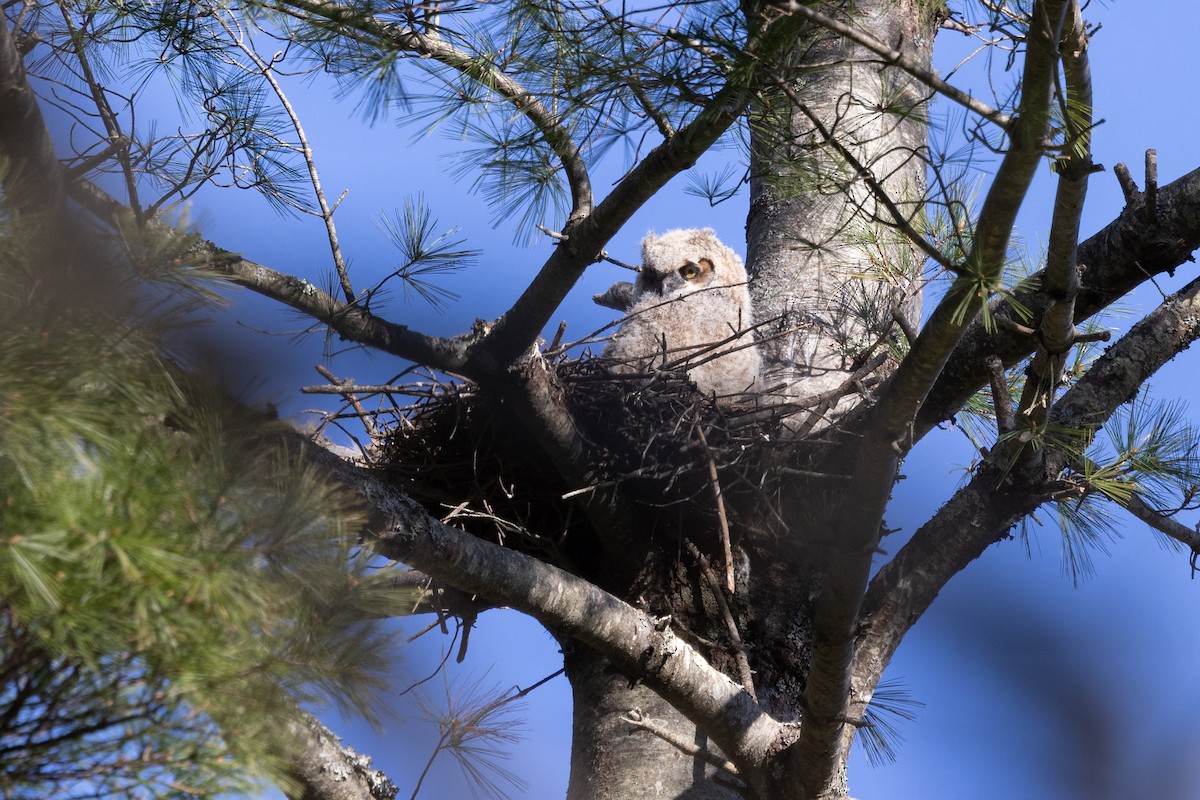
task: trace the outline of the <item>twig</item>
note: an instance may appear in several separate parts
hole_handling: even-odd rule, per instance
[[[893,219],[894,223],[914,245],[918,247],[925,255],[951,273],[957,274],[961,272],[961,267],[952,261],[915,228],[891,198],[871,170],[859,161],[848,148],[835,138],[832,132],[811,110],[790,85],[779,78],[777,85],[801,113],[814,125],[824,141],[835,149],[839,155],[855,172],[858,177],[862,179],[878,202],[883,205]]]
[[[1157,225],[1157,203],[1158,181],[1157,152],[1152,148],[1146,150],[1145,159],[1145,177],[1146,187],[1144,196],[1145,200],[1145,218],[1147,223],[1151,225]]]
[[[274,0],[268,6],[303,21],[311,21],[311,16],[319,17],[344,27],[349,36],[372,46],[398,49],[436,60],[503,97],[536,128],[560,161],[571,192],[571,220],[579,220],[589,215],[593,209],[592,189],[586,163],[569,130],[535,95],[503,71],[487,64],[487,57],[460,50],[438,37],[395,25],[331,0]]]
[[[274,75],[273,65],[265,62],[245,41],[245,32],[239,28],[236,33],[218,13],[216,17],[217,22],[236,45],[253,63],[256,70],[270,86],[287,116],[297,136],[298,148],[304,160],[319,208],[319,214],[324,224],[335,269],[346,302],[354,304],[355,294],[340,246],[340,242],[333,218],[334,210],[329,206],[317,169],[313,152],[300,119],[286,94]],[[248,74],[253,73],[247,66],[236,64]]]
[[[560,344],[567,328],[567,324],[565,320],[559,322],[560,323],[553,339],[549,346],[548,351],[556,351]]]
[[[622,719],[628,723],[642,729],[663,740],[686,755],[693,756],[698,756],[711,765],[733,776],[740,776],[736,766],[731,762],[718,756],[706,749],[701,748],[693,742],[687,741],[677,733],[654,721],[647,718],[637,709],[632,709]]]
[[[1124,162],[1118,162],[1114,167],[1114,172],[1122,190],[1125,201],[1127,207],[1137,202],[1141,197],[1141,193],[1132,177],[1128,167]]]
[[[757,696],[754,686],[753,673],[749,665],[743,641],[734,618],[722,591],[720,584],[707,558],[691,540],[684,540],[689,553],[696,560],[705,579],[709,585],[727,630],[741,683],[751,697],[757,701]]]
[[[714,497],[717,513],[724,559],[725,577],[725,587],[732,597],[736,591],[733,560],[728,519],[717,469],[716,464],[702,427],[698,423],[695,427],[698,438],[706,453],[709,478]]]
[[[528,687],[524,689],[517,688],[517,691],[508,699],[513,700],[522,698],[526,696],[543,685],[557,677],[565,673],[565,668],[561,668],[550,674]]]
[[[354,409],[373,442],[379,443],[381,437],[378,429],[375,424],[373,416],[366,411],[357,395],[347,387],[353,386],[352,381],[347,382],[337,378],[325,365],[318,364],[314,366],[318,373],[333,384],[342,386],[341,395]]]
[[[668,118],[662,112],[658,110],[645,93],[637,79],[633,79],[626,84],[632,91],[639,104],[658,129],[664,139],[670,139],[675,135],[675,131]]]
[[[996,414],[998,433],[1002,436],[1013,431],[1015,427],[1015,416],[1002,360],[997,355],[989,355],[985,360],[989,373],[990,385],[994,409]]]

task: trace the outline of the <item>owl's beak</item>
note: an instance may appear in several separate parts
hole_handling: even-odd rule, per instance
[[[655,272],[645,269],[639,273],[638,279],[644,292],[651,292],[661,296],[664,284],[663,276]]]

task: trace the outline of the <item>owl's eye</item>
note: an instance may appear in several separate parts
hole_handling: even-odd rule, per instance
[[[699,276],[701,272],[700,266],[692,263],[688,263],[679,268],[678,273],[686,280],[693,280]]]

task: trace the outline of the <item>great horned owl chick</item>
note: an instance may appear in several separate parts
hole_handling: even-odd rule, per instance
[[[739,400],[744,393],[756,390],[761,370],[761,357],[750,331],[753,319],[745,269],[739,256],[719,241],[711,228],[671,230],[660,236],[650,232],[642,242],[642,263],[628,313],[604,354],[618,361],[617,371],[648,371],[677,361],[702,393],[716,395],[719,400]]]

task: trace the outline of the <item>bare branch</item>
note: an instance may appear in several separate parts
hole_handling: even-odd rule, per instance
[[[863,632],[855,650],[853,672],[858,693],[869,697],[906,633],[925,612],[949,580],[982,554],[987,547],[1003,538],[1013,525],[1047,499],[1046,489],[1025,483],[1016,475],[1004,476],[1004,470],[987,461],[976,471],[969,483],[957,491],[874,576],[862,604],[860,628]],[[850,712],[860,715],[866,710],[863,704]]]
[[[447,339],[429,336],[383,319],[360,306],[345,303],[307,281],[248,260],[209,241],[200,240],[190,249],[199,266],[224,276],[239,285],[278,301],[326,325],[346,339],[446,372],[467,375],[466,355],[471,340],[469,336]],[[116,225],[129,212],[125,206],[89,182],[80,180],[69,186],[72,197],[99,218]]]
[[[1145,156],[1145,179],[1146,185],[1144,196],[1146,224],[1153,226],[1158,224],[1158,206],[1157,202],[1158,188],[1158,175],[1157,154],[1155,149],[1147,149]]]
[[[1133,205],[1141,201],[1142,195],[1131,175],[1128,167],[1124,162],[1119,162],[1114,167],[1114,172],[1118,180],[1120,186],[1127,206]]]
[[[1151,508],[1144,502],[1139,494],[1135,493],[1130,495],[1127,501],[1120,503],[1130,514],[1150,527],[1188,547],[1194,553],[1200,553],[1200,530],[1183,525],[1170,517]]]
[[[760,708],[745,689],[707,663],[705,658],[672,632],[669,626],[586,581],[532,557],[486,542],[430,517],[414,501],[361,468],[354,467],[323,451],[316,451],[311,457],[341,482],[365,497],[376,518],[376,545],[383,555],[399,560],[497,604],[523,611],[557,632],[588,645],[632,677],[642,680],[711,736],[741,770],[762,762],[783,727]]]
[[[1003,364],[997,356],[988,356],[987,363],[990,373],[990,384],[998,434],[1002,436],[1015,431],[1015,417],[1008,385],[1004,371]]]
[[[267,81],[283,108],[297,136],[300,152],[305,162],[319,209],[319,214],[326,228],[326,234],[335,268],[346,303],[354,303],[356,298],[343,255],[333,216],[334,211],[329,204],[321,182],[314,155],[301,121],[292,104],[275,76],[273,66],[264,61],[246,40],[245,33],[240,28],[236,30],[221,15],[218,11],[216,17],[218,23],[236,45],[252,62],[257,72]]]
[[[733,776],[740,775],[735,764],[718,756],[707,749],[687,740],[676,732],[652,719],[645,717],[640,711],[633,709],[623,719],[628,723],[638,728],[645,730],[670,744],[686,755],[691,756],[698,756],[711,765]]]
[[[1119,406],[1131,400],[1150,376],[1200,337],[1200,278],[1197,278],[1165,300],[1110,346],[1089,368],[1083,377],[1057,401],[1050,415],[1050,421],[1070,428],[1093,429],[1103,424]]]

